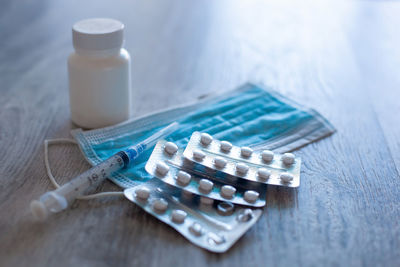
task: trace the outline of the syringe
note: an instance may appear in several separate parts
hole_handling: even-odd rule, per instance
[[[146,149],[152,147],[160,139],[168,135],[177,129],[178,123],[174,122],[159,131],[138,144],[130,147],[125,150],[119,152],[68,182],[56,190],[44,193],[38,200],[33,200],[30,205],[33,215],[38,219],[43,220],[47,218],[49,212],[56,213],[66,209],[70,203],[78,197],[82,195],[89,189],[97,186],[113,173],[126,167],[142,154]]]

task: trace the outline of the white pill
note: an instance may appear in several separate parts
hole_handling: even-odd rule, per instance
[[[253,151],[254,150],[249,147],[242,147],[241,150],[241,155],[244,157],[250,157],[252,155]]]
[[[224,185],[223,187],[222,185],[221,191],[220,193],[222,197],[229,199],[233,197],[233,196],[236,192],[236,188],[235,188],[232,186],[228,185]]]
[[[214,183],[207,179],[201,179],[199,182],[199,189],[206,193],[208,193],[212,190]]]
[[[293,179],[293,175],[289,173],[281,173],[280,176],[281,181],[285,183],[288,183],[292,181]]]
[[[212,205],[214,201],[213,199],[207,197],[201,196],[200,198],[200,202],[203,204],[208,205]]]
[[[148,199],[150,194],[150,190],[146,187],[140,187],[135,190],[136,196],[138,198],[142,200],[146,200]]]
[[[169,166],[165,163],[161,161],[160,161],[156,163],[156,172],[161,175],[163,176],[167,175],[166,174],[169,170]]]
[[[199,223],[195,222],[189,227],[189,231],[196,236],[198,236],[202,235],[203,232],[202,227]]]
[[[248,165],[247,165],[243,163],[238,163],[236,166],[236,171],[240,174],[246,174],[249,168]]]
[[[229,152],[231,150],[232,146],[232,144],[230,142],[226,141],[221,141],[220,144],[220,149],[225,152]]]
[[[193,156],[196,160],[201,161],[206,157],[204,156],[206,156],[204,152],[200,150],[197,150],[193,151]]]
[[[225,236],[217,233],[211,232],[210,232],[207,234],[208,238],[207,240],[209,244],[214,245],[219,245],[225,242],[226,242]]]
[[[152,204],[153,210],[160,212],[164,212],[167,208],[168,206],[168,202],[165,200],[161,198],[162,199],[158,199],[154,200]]]
[[[173,210],[171,214],[171,219],[176,223],[183,223],[187,216],[187,213],[185,211],[181,210]]]
[[[271,175],[271,171],[265,168],[259,168],[257,172],[258,176],[259,179],[261,180],[265,180],[269,179],[270,175]]]
[[[221,169],[225,167],[227,163],[227,162],[223,157],[217,156],[214,160],[214,164],[217,168],[221,168]]]
[[[250,202],[248,203],[253,203],[258,199],[259,195],[259,193],[255,191],[251,190],[249,190],[244,193],[244,197],[245,201]]]
[[[165,142],[164,150],[167,154],[172,155],[173,155],[177,152],[178,148],[178,147],[175,143],[171,142],[167,142],[166,144]]]
[[[264,152],[263,150],[261,154],[263,161],[264,161],[268,163],[272,161],[274,157],[274,153],[272,151],[268,150],[264,150]]]
[[[177,175],[177,179],[179,183],[186,186],[187,185],[188,185],[191,179],[191,175],[188,173],[183,171],[179,171]]]
[[[212,141],[213,140],[212,136],[207,133],[202,133],[201,136],[200,141],[204,146],[208,146]]]
[[[294,163],[295,159],[295,158],[294,154],[290,153],[284,153],[281,158],[282,162],[286,165],[290,165]]]

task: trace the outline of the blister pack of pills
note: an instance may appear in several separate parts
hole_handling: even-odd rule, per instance
[[[245,180],[265,184],[292,187],[298,187],[300,184],[300,173],[301,159],[296,157],[291,153],[286,153],[281,155],[275,154],[271,151],[267,150],[261,151],[254,151],[249,147],[237,147],[226,141],[221,141],[213,139],[213,137],[206,133],[194,132],[191,137],[189,142],[183,154],[185,158],[195,163],[194,169],[202,169],[207,168],[205,172],[213,172],[217,171],[226,174],[225,179],[232,179],[235,177]]]
[[[166,183],[157,178],[153,178],[146,183],[129,188],[124,191],[125,196],[131,201],[137,204],[147,212],[172,227],[194,244],[210,251],[221,253],[227,251],[261,216],[262,210],[240,206],[236,206],[232,203],[209,199],[210,201],[204,202],[202,196],[196,195]]]
[[[223,201],[228,201],[237,204],[258,207],[264,206],[266,202],[266,185],[252,181],[240,179],[234,176],[224,179],[219,178],[219,171],[211,172],[204,172],[199,168],[195,169],[193,161],[186,160],[183,156],[183,149],[179,149],[174,143],[160,140],[154,149],[146,165],[146,171],[164,182],[196,195],[203,196],[202,201],[209,201],[212,199]]]

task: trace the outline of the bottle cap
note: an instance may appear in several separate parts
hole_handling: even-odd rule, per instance
[[[114,49],[121,48],[123,43],[123,36],[124,24],[119,21],[113,19],[103,18],[94,18],[80,21],[74,24],[72,29],[73,41],[73,45],[75,49],[86,50],[97,50],[97,51]]]

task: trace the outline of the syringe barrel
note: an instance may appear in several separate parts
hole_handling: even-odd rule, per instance
[[[66,208],[73,200],[82,195],[88,190],[97,186],[113,173],[125,167],[129,164],[129,158],[125,152],[120,152],[76,177],[56,190],[45,193],[39,200],[45,206],[48,211],[54,212],[58,212]]]
[[[77,197],[85,193],[88,189],[96,187],[114,172],[119,170],[125,167],[129,164],[129,159],[126,158],[126,154],[123,152],[119,152],[113,156],[88,170],[62,186],[55,191],[55,193],[64,196],[69,203]]]

